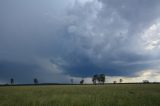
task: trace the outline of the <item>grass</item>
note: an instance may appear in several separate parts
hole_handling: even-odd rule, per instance
[[[0,106],[160,106],[160,84],[112,84],[108,85],[63,85],[43,86],[12,86],[0,87]]]

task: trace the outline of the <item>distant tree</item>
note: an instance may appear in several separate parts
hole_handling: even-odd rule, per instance
[[[12,78],[11,77],[10,82],[13,86],[14,82],[14,79]]]
[[[39,83],[37,78],[34,78],[34,84],[38,84]]]
[[[71,82],[72,85],[74,81],[73,78],[70,80]]]
[[[93,84],[96,84],[97,78],[98,80],[98,75],[96,73],[94,76],[93,74],[92,80]]]
[[[100,74],[98,79],[100,83],[103,83],[104,85],[105,79],[105,75],[104,74]]]
[[[97,80],[99,84],[100,83],[104,84],[105,80],[105,75],[103,74],[98,74],[100,75],[96,74],[92,77],[92,80],[93,84],[96,84]]]
[[[113,81],[114,84],[118,83],[116,82],[118,81]]]
[[[119,79],[119,82],[122,83],[123,81],[123,79]]]
[[[83,78],[80,82],[80,84],[83,84],[84,82]]]

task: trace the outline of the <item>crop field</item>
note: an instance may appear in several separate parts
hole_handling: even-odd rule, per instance
[[[105,85],[64,85],[34,86],[1,86],[0,89],[0,106],[160,106],[160,84],[111,84]]]

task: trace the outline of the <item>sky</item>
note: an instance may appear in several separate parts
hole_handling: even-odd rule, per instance
[[[66,83],[70,82],[70,79],[74,78],[75,82],[79,82],[80,79],[85,79],[86,83],[90,83],[93,75],[102,73],[106,75],[106,82],[112,82],[120,78],[124,78],[124,82],[140,82],[143,80],[148,80],[153,82],[160,81],[160,0],[66,0],[0,0],[0,83],[9,83],[10,78],[14,78],[16,83],[33,83],[33,78],[38,78],[40,82],[47,82]]]

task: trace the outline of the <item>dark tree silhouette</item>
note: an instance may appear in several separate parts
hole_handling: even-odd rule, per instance
[[[116,82],[118,81],[113,81],[114,84],[118,83]]]
[[[14,82],[14,79],[12,78],[11,77],[10,82],[13,86]]]
[[[39,83],[37,78],[34,78],[34,84],[38,84]]]
[[[84,82],[83,78],[80,82],[80,84],[83,84]]]
[[[103,74],[98,74],[100,75],[97,74],[93,76],[92,79],[93,84],[96,84],[97,80],[99,84],[100,83],[101,85],[101,83],[104,84],[105,80],[105,75]]]
[[[104,84],[105,80],[105,75],[104,74],[100,74],[99,77],[99,82],[100,82]]]
[[[93,75],[92,80],[93,84],[96,84],[97,78],[98,80],[98,75],[96,74],[97,75]]]
[[[119,79],[119,82],[122,83],[123,81],[123,79]]]

